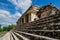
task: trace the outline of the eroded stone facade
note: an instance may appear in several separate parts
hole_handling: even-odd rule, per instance
[[[48,17],[48,16],[56,14],[60,12],[56,7],[50,4],[40,7],[33,5],[31,5],[29,9],[19,18],[17,22],[17,26],[20,26],[22,24],[31,22],[35,20],[37,20],[41,18]]]

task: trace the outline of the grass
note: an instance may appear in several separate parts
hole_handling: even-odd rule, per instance
[[[0,37],[4,36],[7,32],[8,31],[3,31],[5,32],[0,32]]]

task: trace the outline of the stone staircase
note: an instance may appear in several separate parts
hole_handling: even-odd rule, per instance
[[[11,32],[11,39],[9,40],[59,40],[57,39],[56,39],[45,36],[38,35],[29,33],[18,31],[13,31],[15,32]]]
[[[60,38],[60,14],[58,13],[59,14],[52,15],[48,17],[42,18],[38,20],[34,21],[30,23],[23,23],[25,24],[18,26],[20,27],[16,27],[16,28],[12,30],[11,35],[12,33],[11,37],[13,38],[13,40],[59,40]],[[12,40],[12,39],[11,39],[11,40]]]

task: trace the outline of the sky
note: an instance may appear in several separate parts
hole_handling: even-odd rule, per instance
[[[1,23],[4,27],[5,26],[13,24],[16,24],[17,21],[24,12],[32,5],[36,5],[41,7],[42,6],[46,5],[50,3],[52,3],[52,5],[53,5],[59,9],[60,9],[60,0],[0,0],[0,25]]]

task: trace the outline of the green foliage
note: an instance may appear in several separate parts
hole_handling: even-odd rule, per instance
[[[11,24],[13,25],[9,25],[5,27],[3,27],[3,31],[9,31],[17,26],[15,25]]]
[[[2,25],[0,23],[0,29]]]
[[[1,24],[0,25],[0,33],[2,31]]]
[[[3,27],[3,31],[7,31],[7,28],[9,27]]]
[[[2,28],[0,28],[0,32],[2,32]]]
[[[16,27],[16,25],[12,25],[14,24],[6,26],[5,25],[2,29],[2,25],[0,23],[0,37],[1,37],[7,32]]]
[[[2,25],[0,23],[0,32],[5,31],[9,31],[17,26],[16,25],[12,25],[14,24],[6,26],[5,25],[2,29],[1,27]]]

